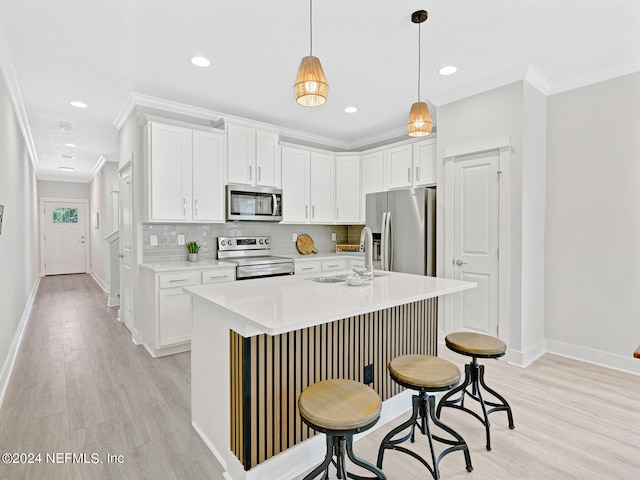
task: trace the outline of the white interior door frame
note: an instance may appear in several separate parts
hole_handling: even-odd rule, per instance
[[[444,208],[444,252],[443,256],[444,270],[443,274],[447,278],[454,278],[454,208],[454,161],[462,157],[492,151],[497,151],[499,155],[499,167],[501,174],[499,189],[499,236],[498,337],[509,345],[509,296],[510,274],[510,174],[511,144],[509,135],[478,140],[467,144],[446,146],[444,150],[444,200],[446,208]],[[448,333],[460,329],[459,325],[454,325],[454,304],[451,296],[446,296],[441,299],[443,306],[441,311],[444,321],[440,323],[439,331],[440,341]]]
[[[46,261],[45,254],[45,219],[44,214],[46,201],[47,202],[76,203],[84,205],[85,216],[89,211],[89,202],[87,199],[65,198],[41,197],[39,200],[39,208],[40,244],[40,258],[41,262],[40,267],[40,277],[45,277],[45,265]],[[88,272],[90,268],[90,247],[91,249],[89,233],[89,219],[85,217],[85,238],[87,243],[85,250],[85,264]]]

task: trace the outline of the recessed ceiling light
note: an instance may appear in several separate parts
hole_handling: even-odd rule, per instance
[[[457,67],[453,66],[447,66],[440,68],[438,71],[439,74],[445,76],[453,74],[457,71]]]
[[[75,158],[73,157],[75,156],[64,154],[59,155],[60,158],[71,159]]]
[[[65,131],[71,131],[72,129],[72,127],[70,123],[68,122],[60,122],[59,126],[60,130]]]
[[[78,108],[86,108],[87,106],[87,104],[81,101],[74,101],[70,102],[71,105]]]
[[[359,110],[355,107],[353,106],[349,106],[344,108],[344,112],[349,113],[354,113],[358,111]]]
[[[191,63],[196,66],[201,67],[206,67],[210,66],[211,62],[207,58],[200,56],[196,56],[191,58]]]
[[[64,145],[67,147],[73,148],[77,147],[77,145],[72,143],[65,143]]]
[[[64,171],[75,171],[75,168],[71,167],[59,167],[59,170]]]

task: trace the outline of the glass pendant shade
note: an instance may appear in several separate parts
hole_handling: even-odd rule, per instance
[[[312,56],[307,56],[302,58],[296,80],[294,86],[294,93],[297,101],[300,105],[307,106],[319,106],[324,104],[328,95],[329,87],[324,74],[319,58]]]
[[[407,125],[408,135],[412,137],[420,137],[429,135],[432,131],[432,119],[427,104],[424,102],[417,102],[412,104]]]

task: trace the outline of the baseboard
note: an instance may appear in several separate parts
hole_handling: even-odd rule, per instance
[[[541,339],[533,345],[523,350],[518,350],[508,349],[504,358],[509,364],[523,368],[526,368],[540,358],[546,353],[545,340]]]
[[[553,354],[616,370],[631,374],[640,375],[640,362],[631,355],[624,356],[567,343],[553,340],[546,340],[546,351]]]
[[[41,277],[37,276],[34,285],[27,300],[25,307],[13,340],[1,372],[0,373],[0,408],[1,408],[4,400],[16,359],[21,340],[30,315]]]
[[[110,289],[108,285],[92,270],[90,270],[89,273],[90,275],[94,280],[101,288],[104,292],[104,293],[108,294],[110,293]]]

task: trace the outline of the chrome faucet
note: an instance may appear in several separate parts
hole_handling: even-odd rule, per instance
[[[365,254],[365,270],[352,269],[360,276],[373,281],[374,276],[373,273],[373,238],[372,233],[369,227],[366,226],[361,230],[360,245],[364,246]]]

